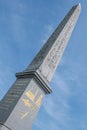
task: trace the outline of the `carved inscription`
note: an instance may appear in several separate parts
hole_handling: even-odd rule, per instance
[[[10,109],[10,105],[11,106],[16,103],[16,102],[19,98],[20,96],[23,92],[25,88],[25,85],[28,84],[29,79],[21,79],[23,80],[20,79],[16,81],[13,86],[8,92],[6,95],[6,96],[2,102],[0,106],[0,109],[3,110],[9,110]]]
[[[73,29],[78,17],[77,16],[76,12],[74,13],[73,13],[72,17],[68,20],[65,26],[64,28],[63,26],[63,28],[57,39],[53,45],[51,49],[50,47],[50,51],[44,61],[40,67],[40,69],[39,69],[41,73],[42,73],[44,77],[46,77],[47,80],[50,81],[57,66],[63,53],[68,41],[73,30]],[[61,28],[60,26],[61,29],[63,25],[61,24],[60,24]],[[58,35],[57,33],[54,35]],[[66,22],[65,20],[64,22]],[[78,15],[79,17],[79,14]]]

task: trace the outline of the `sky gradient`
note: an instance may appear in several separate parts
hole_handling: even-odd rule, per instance
[[[11,86],[15,80],[15,73],[23,71],[28,65],[43,45],[50,35],[58,25],[71,8],[75,4],[81,3],[82,9],[80,16],[71,37],[58,67],[52,80],[51,84],[50,84],[53,90],[52,94],[46,96],[39,112],[31,130],[87,130],[87,100],[86,102],[87,96],[87,58],[87,0],[0,0],[0,98],[1,100],[7,91]]]

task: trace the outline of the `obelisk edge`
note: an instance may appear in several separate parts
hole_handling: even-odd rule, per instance
[[[49,84],[46,80],[41,77],[41,75],[39,75],[37,71],[32,71],[28,72],[22,72],[16,73],[16,77],[19,78],[26,78],[30,77],[35,79],[41,86],[42,89],[44,90],[45,94],[50,94],[52,91],[52,89],[51,89]]]

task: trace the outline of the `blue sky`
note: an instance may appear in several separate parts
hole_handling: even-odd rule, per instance
[[[80,2],[82,7],[81,14],[66,49],[58,67],[52,80],[51,84],[53,91],[52,95],[47,95],[44,100],[43,104],[33,125],[32,130],[87,130],[87,100],[86,102],[87,96],[87,55],[87,0],[0,0],[0,99],[1,99],[16,79],[14,74],[17,72],[23,71],[28,65],[45,42],[67,13],[72,6]]]

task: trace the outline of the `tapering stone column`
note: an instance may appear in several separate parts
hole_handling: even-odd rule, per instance
[[[72,7],[68,14],[67,14],[63,20],[47,41],[40,51],[36,56],[29,66],[22,72],[16,74],[17,79],[4,97],[0,103],[0,130],[30,130],[36,116],[38,112],[44,97],[46,96],[44,95],[51,93],[52,91],[50,87],[49,88],[49,84],[53,76],[55,70],[60,60],[65,48],[73,30],[79,16],[81,9],[81,8],[80,4],[77,5],[73,7]]]

